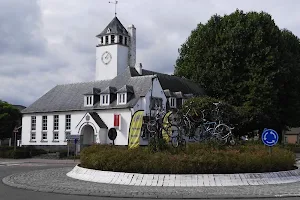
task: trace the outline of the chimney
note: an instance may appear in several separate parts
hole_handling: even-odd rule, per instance
[[[137,64],[135,68],[136,70],[139,74],[140,75],[142,75],[142,63],[139,63],[138,66]]]
[[[131,67],[135,67],[136,61],[136,29],[134,25],[133,24],[129,26],[128,27],[127,29],[130,37],[129,40],[129,44],[128,61],[128,66]]]

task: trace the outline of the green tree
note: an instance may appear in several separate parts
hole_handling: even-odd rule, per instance
[[[299,126],[300,118],[300,90],[298,86],[300,80],[297,78],[300,74],[300,46],[299,39],[289,31],[279,29],[270,15],[264,12],[251,12],[245,13],[237,9],[234,13],[222,17],[218,15],[212,16],[206,24],[199,24],[179,50],[179,56],[176,62],[174,75],[183,76],[199,83],[206,91],[209,96],[223,100],[234,106],[240,107],[241,112],[248,116],[247,123],[243,123],[244,131],[250,131],[256,129],[273,128],[281,133],[283,129],[289,126]]]
[[[19,110],[10,104],[4,101],[0,100],[0,139],[8,138],[12,137],[12,133],[16,125],[18,125],[18,120],[22,119],[21,118],[21,115]]]

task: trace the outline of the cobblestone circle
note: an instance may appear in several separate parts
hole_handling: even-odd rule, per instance
[[[239,186],[207,187],[160,187],[130,186],[110,184],[103,184],[83,181],[67,177],[66,174],[73,169],[70,167],[66,167],[64,168],[59,168],[33,171],[29,172],[10,175],[2,180],[4,184],[14,187],[42,192],[46,192],[92,196],[113,197],[121,197],[156,198],[197,198],[201,199],[208,198],[246,198],[269,197],[293,197],[300,196],[300,182],[287,184],[255,186]]]

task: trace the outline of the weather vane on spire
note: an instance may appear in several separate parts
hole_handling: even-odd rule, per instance
[[[116,1],[114,2],[109,1],[109,3],[115,4],[115,17],[117,14],[116,9],[118,1],[114,0]]]

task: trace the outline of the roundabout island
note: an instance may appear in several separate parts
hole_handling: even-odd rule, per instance
[[[265,172],[232,173],[228,174],[224,173],[197,173],[193,174],[175,173],[157,173],[120,172],[114,171],[90,169],[83,166],[88,164],[88,160],[94,161],[94,168],[102,159],[106,159],[106,165],[97,165],[107,169],[110,163],[114,166],[126,166],[125,161],[130,161],[127,169],[134,169],[140,163],[148,164],[141,159],[144,154],[150,163],[157,163],[157,166],[163,166],[164,160],[163,156],[168,157],[169,166],[175,166],[179,164],[178,161],[171,161],[170,157],[171,153],[164,152],[150,153],[145,149],[126,150],[122,148],[95,145],[84,150],[81,155],[81,163],[73,167],[67,167],[34,171],[15,174],[6,177],[2,180],[4,184],[14,187],[42,192],[91,196],[131,198],[158,198],[162,199],[179,198],[192,199],[223,198],[234,198],[291,197],[300,196],[300,172],[299,168],[300,163],[295,162],[294,154],[284,150],[281,155],[277,148],[272,149],[277,159],[281,156],[293,159],[293,169],[281,171]],[[233,154],[245,156],[246,149],[250,148],[259,159],[256,149],[262,149],[267,152],[269,150],[256,146],[244,146],[239,154],[234,147],[226,147],[232,150],[225,150]],[[206,146],[207,153],[201,152],[208,155],[213,159],[215,155],[221,156],[222,149],[214,149],[214,155]],[[196,152],[189,147],[183,152],[174,153],[173,156],[179,155],[183,158],[188,159],[184,154],[188,155],[189,151]],[[228,163],[218,160],[219,163],[229,170]],[[254,167],[255,160],[249,153],[248,158]],[[183,160],[187,169],[190,164],[185,160]],[[209,157],[201,157],[197,156],[200,160]],[[156,165],[152,165],[152,169],[156,169]],[[137,163],[133,158],[140,159]],[[219,164],[216,168],[222,169]],[[111,155],[118,155],[118,157],[112,157]],[[245,160],[239,160],[245,164]],[[120,157],[125,158],[120,161]],[[115,158],[119,162],[114,162]],[[160,163],[154,159],[160,160]],[[119,154],[115,153],[119,150]],[[111,160],[107,160],[108,156]]]

